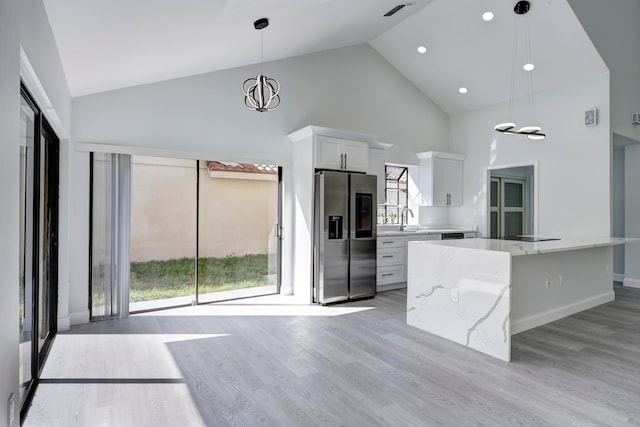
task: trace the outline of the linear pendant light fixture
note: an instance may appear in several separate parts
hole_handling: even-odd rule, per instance
[[[518,45],[518,26],[517,24],[519,16],[522,16],[524,23],[524,37],[526,60],[525,68],[527,76],[528,103],[529,111],[529,119],[531,123],[535,123],[535,118],[533,94],[533,71],[534,67],[531,58],[531,48],[528,18],[526,15],[529,11],[531,6],[529,1],[523,1],[516,2],[514,9],[515,16],[513,46],[511,88],[509,106],[509,122],[497,124],[494,128],[494,130],[501,133],[513,135],[527,135],[528,139],[538,140],[545,139],[546,135],[539,126],[533,125],[524,126],[517,130],[513,118],[513,104],[515,85],[515,80]]]
[[[280,85],[276,79],[270,78],[264,75],[262,70],[263,66],[263,33],[261,32],[261,55],[260,72],[256,77],[247,79],[244,81],[242,89],[245,96],[244,101],[247,108],[260,112],[264,112],[274,110],[280,106],[280,99],[279,95]],[[270,24],[268,18],[260,18],[254,22],[254,28],[257,30],[262,30]]]

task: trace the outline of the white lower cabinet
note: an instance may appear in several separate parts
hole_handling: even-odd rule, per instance
[[[406,287],[406,276],[407,268],[406,264],[407,254],[407,247],[408,241],[417,240],[441,240],[441,234],[418,234],[407,236],[393,236],[378,238],[377,243],[377,290],[382,291]]]
[[[402,286],[392,286],[395,284],[406,282],[406,265],[405,261],[406,251],[405,236],[394,236],[392,237],[377,238],[377,290],[388,290],[397,288]]]

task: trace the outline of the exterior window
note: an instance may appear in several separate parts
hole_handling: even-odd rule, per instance
[[[378,206],[378,224],[398,224],[400,220],[400,215],[403,209],[408,206],[408,168],[401,166],[385,165],[385,203]]]

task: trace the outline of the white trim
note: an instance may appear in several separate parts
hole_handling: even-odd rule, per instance
[[[82,152],[93,152],[123,154],[157,157],[174,158],[194,160],[208,160],[231,161],[241,163],[264,164],[273,164],[279,166],[285,167],[289,166],[289,161],[278,159],[260,159],[248,157],[246,158],[237,157],[231,158],[227,155],[221,155],[210,152],[208,153],[184,151],[151,147],[90,142],[77,142],[73,144],[75,151]]]
[[[70,329],[70,319],[67,315],[67,317],[58,317],[57,320],[57,330],[58,332],[67,331]]]
[[[513,335],[557,320],[577,313],[615,300],[615,295],[612,289],[611,291],[581,300],[568,305],[530,316],[524,318],[511,321],[511,335]]]
[[[626,276],[623,280],[623,286],[627,287],[636,288],[640,288],[640,280],[636,279],[626,278]]]
[[[421,152],[416,154],[417,158],[421,160],[425,159],[434,158],[440,158],[452,160],[456,160],[463,161],[465,160],[465,156],[463,155],[445,152],[431,151],[427,151],[425,152]]]
[[[34,69],[29,60],[22,46],[20,48],[20,75],[22,80],[35,100],[38,106],[55,132],[57,137],[62,140],[69,138],[69,130],[65,129],[44,88],[37,76]]]
[[[618,273],[614,273],[613,276],[613,281],[618,282],[623,282],[625,278],[624,274]]]
[[[386,143],[379,141],[377,136],[356,132],[310,125],[292,132],[288,135],[289,139],[294,142],[304,140],[310,138],[314,135],[322,135],[330,137],[357,141],[366,142],[369,146],[370,149],[386,150],[392,147],[393,144]]]
[[[70,313],[69,318],[69,320],[70,326],[89,323],[90,321],[90,313],[88,309],[78,312]]]
[[[486,233],[489,234],[490,226],[490,195],[489,188],[490,190],[491,170],[533,166],[534,170],[533,181],[533,235],[539,235],[539,205],[538,160],[533,161],[523,162],[517,162],[508,164],[504,164],[487,166],[484,168],[485,178],[485,185],[487,189],[485,192],[486,207],[485,218]]]

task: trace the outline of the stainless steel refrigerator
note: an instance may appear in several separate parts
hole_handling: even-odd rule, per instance
[[[315,174],[314,213],[314,301],[323,304],[375,296],[376,290],[376,223],[375,218],[377,183],[377,176],[353,173],[322,171]]]

